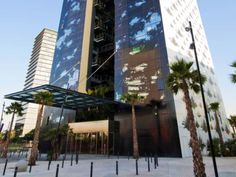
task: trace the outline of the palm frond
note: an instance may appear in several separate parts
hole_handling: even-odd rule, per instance
[[[187,83],[188,88],[192,89],[195,93],[198,93],[200,90],[200,81],[198,71],[192,69],[193,63],[194,62],[187,62],[183,59],[179,60],[175,61],[177,62],[172,63],[170,67],[171,71],[171,72],[168,77],[167,82],[167,87],[175,94],[177,94],[180,88],[182,91]],[[206,82],[206,78],[203,74],[201,77],[202,84],[204,84]]]
[[[38,92],[35,96],[34,94],[34,99],[36,103],[46,105],[51,105],[53,102],[53,96],[51,92],[47,91],[42,91]]]
[[[234,83],[235,85],[236,81],[236,74],[232,74],[230,75],[232,83]]]
[[[219,110],[220,103],[218,102],[212,102],[214,103],[210,103],[209,109],[213,111],[214,111],[214,112]]]
[[[235,61],[229,66],[236,68],[236,61]]]
[[[126,93],[122,95],[120,100],[126,102],[127,103],[134,104],[142,101],[144,98],[143,96],[139,96],[139,94],[138,93],[134,93],[130,94],[131,93]]]
[[[7,107],[5,113],[8,114],[13,114],[13,113],[19,116],[23,116],[23,113],[24,109],[21,103],[16,102],[12,102],[14,103],[11,103],[11,105]]]

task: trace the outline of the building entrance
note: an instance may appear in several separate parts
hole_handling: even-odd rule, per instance
[[[77,149],[80,153],[89,154],[108,154],[109,148],[109,142],[108,133],[109,121],[107,120],[103,120],[101,121],[82,122],[76,123],[70,123],[69,125],[75,135],[75,148],[77,145]]]
[[[107,154],[108,150],[108,137],[106,133],[102,132],[95,132],[91,133],[80,133],[76,134],[76,138],[77,142],[78,150],[80,154]]]

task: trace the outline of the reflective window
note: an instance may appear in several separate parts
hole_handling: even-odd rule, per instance
[[[163,98],[163,95],[160,91],[165,89],[165,77],[169,71],[168,67],[167,52],[166,52],[164,36],[162,21],[159,4],[157,0],[122,0],[120,1],[115,1],[115,39],[117,52],[115,58],[115,95],[116,100],[119,100],[122,94],[127,92],[137,92],[141,95],[146,97],[148,102],[153,99],[159,100]]]
[[[78,81],[80,66],[81,52],[83,37],[84,22],[86,5],[86,0],[64,0],[59,29],[58,30],[58,35],[55,52],[51,75],[50,82],[52,84],[61,87],[66,88],[68,83],[70,89],[76,90],[78,87]]]

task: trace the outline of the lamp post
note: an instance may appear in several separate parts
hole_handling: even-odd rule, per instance
[[[5,107],[5,101],[3,104],[1,116],[0,123],[0,127],[2,125],[3,117],[3,115]]]
[[[189,21],[189,27],[186,27],[185,29],[186,31],[191,33],[192,41],[191,46],[190,44],[190,49],[193,49],[194,51],[195,57],[197,68],[198,73],[199,77],[201,93],[202,97],[203,107],[204,105],[204,110],[206,121],[208,132],[209,139],[211,152],[212,154],[213,165],[214,167],[215,176],[218,177],[218,173],[217,166],[216,162],[214,149],[213,144],[211,132],[209,123],[209,119],[208,114],[207,107],[205,99],[204,90],[203,86],[202,81],[201,73],[199,65],[197,53],[195,41],[191,21]]]
[[[61,111],[59,121],[57,128],[57,134],[58,132],[60,127],[62,116],[63,118],[64,108],[65,103],[66,105],[67,97],[68,95],[66,94],[68,94],[67,91],[66,92],[63,99],[63,104],[61,106]],[[67,86],[67,90],[69,89]]]
[[[60,143],[59,136],[59,131],[61,123],[61,120],[63,116],[64,111],[64,107],[66,103],[68,94],[69,84],[67,86],[66,94],[65,92],[63,99],[63,102],[61,106],[61,110],[58,124],[56,132],[57,145],[58,144]]]

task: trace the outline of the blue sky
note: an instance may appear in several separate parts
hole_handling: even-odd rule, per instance
[[[3,96],[6,94],[21,90],[23,89],[24,81],[26,74],[28,64],[32,50],[34,39],[39,32],[45,27],[57,30],[59,22],[62,0],[41,0],[37,1],[33,0],[27,0],[27,3],[17,0],[10,1],[0,1],[0,20],[1,24],[0,31],[0,81],[0,111],[3,101]],[[230,72],[231,73],[235,71],[228,66],[236,59],[236,47],[235,43],[236,39],[236,9],[236,0],[219,1],[213,0],[198,0],[200,10],[202,18],[215,66],[215,69],[226,109],[228,115],[236,114],[236,110],[234,107],[234,100],[236,100],[236,85],[231,84],[229,77]]]

